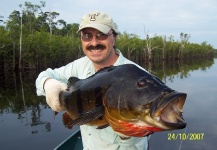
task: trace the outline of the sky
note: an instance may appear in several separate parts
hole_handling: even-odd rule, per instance
[[[201,44],[202,42],[206,42],[211,45],[217,50],[217,1],[215,0],[144,0],[75,0],[41,0],[46,2],[46,6],[43,9],[44,13],[46,11],[56,12],[60,14],[56,19],[62,19],[69,23],[80,23],[81,17],[84,15],[96,10],[107,13],[111,16],[118,26],[119,32],[126,32],[130,34],[135,34],[144,39],[146,34],[149,34],[149,37],[158,36],[164,36],[168,37],[172,35],[175,40],[180,40],[180,33],[190,34],[191,36],[188,42]],[[33,4],[40,4],[40,0],[0,0],[0,16],[3,16],[5,18],[0,18],[4,21],[8,20],[9,15],[15,10],[20,10],[19,4],[24,4],[25,1],[31,2]]]

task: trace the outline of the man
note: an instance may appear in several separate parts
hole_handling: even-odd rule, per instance
[[[52,70],[53,69],[48,69],[40,73],[36,81],[37,93],[39,95],[45,95],[47,103],[53,110],[58,112],[63,110],[63,109],[59,101],[59,95],[60,91],[65,90],[68,79],[72,76],[84,79],[94,74],[95,72],[104,67],[113,65],[115,66],[125,64],[134,63],[123,56],[120,51],[115,48],[116,37],[118,33],[118,30],[116,25],[113,21],[111,17],[104,13],[100,12],[93,12],[82,17],[78,32],[81,38],[82,46],[83,51],[86,56],[76,60],[60,68]],[[84,125],[80,126],[82,137],[84,149],[85,150],[146,150],[148,146],[148,137],[137,138],[133,137],[126,139],[120,137],[109,127],[102,129],[96,129],[96,127]]]

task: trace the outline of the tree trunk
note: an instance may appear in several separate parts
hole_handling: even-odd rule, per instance
[[[20,29],[21,27],[20,36],[20,49],[19,62],[19,69],[23,68],[22,67],[22,13],[21,16],[21,22]]]
[[[14,70],[15,70],[16,64],[16,59],[15,61],[16,57],[15,46],[16,46],[14,41],[13,46],[13,67],[12,65],[13,69]]]

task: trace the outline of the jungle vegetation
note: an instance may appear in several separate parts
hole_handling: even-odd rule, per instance
[[[19,5],[20,10],[15,10],[9,15],[8,20],[3,20],[4,16],[0,16],[0,68],[4,70],[10,68],[14,70],[26,68],[37,69],[37,70],[49,67],[53,68],[55,67],[59,67],[80,57],[83,56],[79,35],[77,33],[79,23],[68,23],[62,19],[58,19],[59,13],[51,11],[44,11],[45,6],[45,2],[41,1],[40,4],[33,4],[29,1]],[[150,38],[149,37],[148,33],[144,32],[146,38],[142,39],[137,35],[124,32],[118,34],[116,47],[121,50],[126,57],[134,61],[143,63],[158,62],[169,62],[177,60],[185,61],[194,59],[198,60],[203,59],[209,59],[214,57],[214,48],[205,41],[199,44],[189,42],[191,35],[186,33],[180,32],[180,40],[174,40],[174,36],[172,35],[168,37],[165,35],[156,35]]]

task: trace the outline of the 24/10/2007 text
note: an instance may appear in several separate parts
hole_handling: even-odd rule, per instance
[[[168,133],[168,140],[203,140],[204,139],[204,135],[206,134],[203,133]]]

